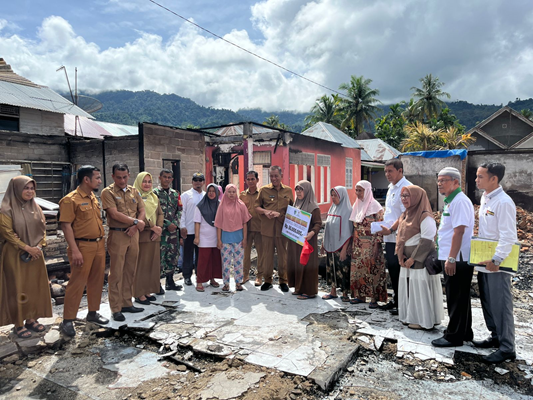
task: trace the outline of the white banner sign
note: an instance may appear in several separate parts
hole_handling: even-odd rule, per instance
[[[303,246],[305,241],[305,237],[307,236],[311,218],[311,214],[309,213],[293,207],[294,206],[288,206],[285,219],[282,230],[282,235],[295,242]]]

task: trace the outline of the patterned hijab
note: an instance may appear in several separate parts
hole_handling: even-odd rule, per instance
[[[10,181],[4,197],[1,204],[0,211],[3,214],[11,218],[14,232],[19,236],[20,240],[31,247],[35,247],[41,242],[45,235],[46,229],[45,218],[41,208],[36,202],[34,198],[28,201],[23,201],[22,194],[24,187],[32,181],[36,189],[36,182],[32,179],[26,176],[17,176]]]
[[[326,252],[330,253],[338,251],[352,235],[353,231],[353,225],[350,219],[352,208],[347,190],[344,186],[337,186],[332,190],[336,193],[340,200],[338,205],[332,204],[328,212],[325,228],[324,237],[323,241]]]
[[[206,193],[197,205],[198,209],[199,209],[201,214],[204,219],[209,225],[214,227],[215,220],[217,212],[219,205],[219,197],[220,193],[219,186],[211,182],[206,189]],[[214,188],[216,196],[215,199],[210,199],[208,196],[210,186]]]
[[[244,228],[242,227],[252,218],[245,204],[238,197],[237,187],[232,184],[228,184],[225,189],[225,192],[220,203],[215,220],[215,226],[227,232],[234,232]],[[235,189],[235,198],[231,200],[228,196],[228,189],[232,188]]]
[[[153,189],[149,191],[144,191],[142,188],[142,183],[144,179],[148,174],[153,181],[152,175],[147,172],[140,172],[136,178],[133,186],[138,190],[144,202],[146,215],[146,219],[155,224],[157,216],[157,209],[159,205],[159,199],[157,195],[153,191]]]
[[[361,180],[355,185],[361,187],[365,190],[363,200],[359,200],[359,198],[357,198],[353,206],[353,210],[351,215],[350,220],[360,224],[366,216],[374,215],[383,209],[381,205],[374,199],[372,191],[372,186],[370,182],[365,180]]]
[[[306,180],[302,180],[297,183],[296,187],[300,187],[303,189],[304,195],[303,199],[296,198],[294,205],[295,208],[311,213],[316,209],[319,208],[316,199],[312,186],[310,182]]]

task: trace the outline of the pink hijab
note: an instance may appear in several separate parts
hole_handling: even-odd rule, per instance
[[[219,205],[215,220],[215,227],[219,228],[227,232],[234,232],[244,228],[242,227],[252,218],[246,206],[239,198],[236,186],[232,184],[228,184],[225,189],[225,192]],[[236,199],[230,200],[227,195],[228,188],[234,188],[236,192]]]
[[[366,216],[369,216],[377,213],[383,209],[381,205],[374,199],[372,191],[372,186],[370,182],[365,180],[361,180],[355,185],[361,187],[365,190],[364,197],[362,201],[357,198],[353,206],[353,209],[349,220],[357,223],[361,223]]]

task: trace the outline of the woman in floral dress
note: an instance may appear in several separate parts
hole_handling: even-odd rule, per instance
[[[353,206],[352,214],[350,219],[354,224],[351,270],[351,287],[353,298],[349,303],[354,304],[366,302],[366,297],[370,298],[369,308],[373,309],[378,308],[378,301],[387,302],[386,278],[385,265],[382,247],[382,236],[371,234],[371,222],[383,221],[383,207],[373,198],[371,182],[363,180],[356,184],[356,191],[357,199]]]

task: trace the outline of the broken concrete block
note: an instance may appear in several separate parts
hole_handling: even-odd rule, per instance
[[[5,343],[0,346],[0,360],[4,360],[8,357],[18,353],[18,348],[15,343],[9,342]]]
[[[206,389],[200,393],[201,399],[205,400],[214,398],[222,400],[232,399],[241,395],[247,391],[252,386],[259,382],[259,380],[266,374],[252,372],[244,373],[237,371],[229,371],[225,372],[222,372],[214,376],[206,386]]]
[[[18,354],[14,354],[4,358],[3,361],[5,363],[13,363],[19,360],[19,356]]]
[[[44,337],[44,341],[47,346],[50,347],[58,346],[61,340],[61,335],[59,331],[54,329],[51,329]]]
[[[33,353],[39,352],[43,350],[47,347],[42,338],[38,337],[28,339],[24,340],[18,342],[18,347],[19,345],[21,351],[26,355]]]
[[[225,358],[233,353],[232,348],[231,347],[214,342],[206,340],[199,339],[195,339],[191,341],[190,346],[192,346],[193,350],[206,354]]]
[[[60,297],[65,295],[65,287],[61,286],[63,285],[56,284],[52,284],[51,287],[52,297]]]

